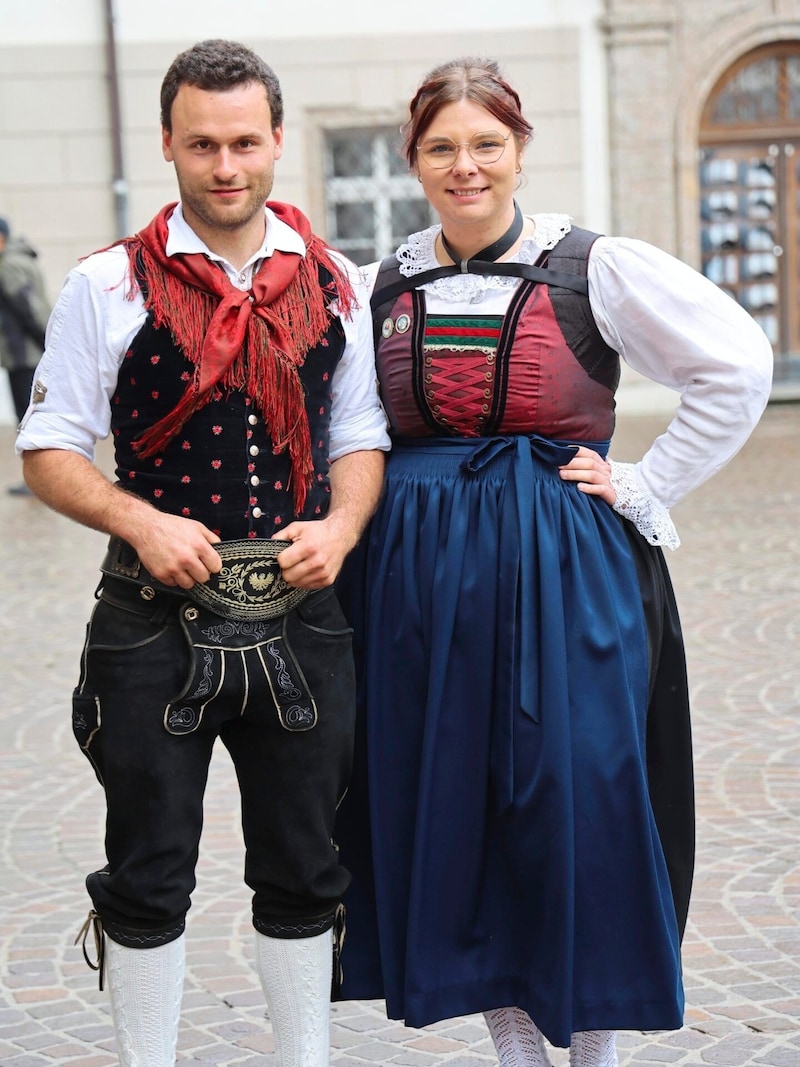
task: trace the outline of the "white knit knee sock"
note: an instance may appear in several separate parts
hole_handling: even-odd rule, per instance
[[[543,1035],[527,1013],[516,1007],[491,1010],[483,1014],[496,1050],[501,1067],[552,1067],[545,1047]]]
[[[132,949],[106,938],[106,968],[118,1057],[122,1067],[174,1067],[185,969],[185,942],[183,935],[170,943],[148,949]]]
[[[255,932],[255,956],[258,973],[267,1002],[274,1038],[277,1067],[329,1067],[330,1029],[330,1013],[333,937],[330,930],[322,934],[301,939],[277,939]]]
[[[573,1033],[570,1046],[570,1067],[618,1067],[618,1059],[616,1051],[616,1030],[593,1030]]]

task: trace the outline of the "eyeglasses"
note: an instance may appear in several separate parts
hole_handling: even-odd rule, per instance
[[[460,148],[466,147],[471,159],[477,164],[490,164],[499,160],[503,154],[507,143],[512,135],[503,136],[496,132],[476,134],[467,142],[457,143],[448,138],[431,138],[416,146],[416,150],[422,157],[427,165],[435,169],[445,169],[454,165],[458,157]]]

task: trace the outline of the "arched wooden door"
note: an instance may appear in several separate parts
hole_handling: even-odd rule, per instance
[[[800,41],[767,45],[745,55],[723,75],[708,98],[701,122],[700,156],[702,271],[746,308],[764,329],[776,353],[775,383],[800,379]]]

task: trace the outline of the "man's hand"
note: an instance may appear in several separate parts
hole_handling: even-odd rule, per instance
[[[337,523],[334,516],[316,521],[294,522],[285,528],[276,539],[285,540],[292,543],[276,557],[281,568],[284,580],[291,586],[306,589],[319,589],[332,585],[338,575],[347,554],[354,545],[344,535],[342,528],[337,529]]]
[[[137,517],[138,521],[130,525],[126,538],[135,549],[142,563],[155,578],[167,585],[176,585],[185,589],[191,588],[194,584],[207,582],[211,574],[218,572],[222,565],[222,559],[212,546],[221,539],[201,523],[193,520],[160,512],[151,508],[148,513]]]
[[[338,575],[347,554],[355,547],[378,501],[383,482],[384,456],[381,451],[365,450],[347,454],[333,462],[330,469],[331,505],[326,517],[320,520],[292,522],[274,538],[290,541],[291,545],[277,556],[285,580],[290,586],[314,590],[332,585]]]
[[[166,584],[189,588],[197,582],[204,582],[223,565],[213,546],[220,538],[198,521],[161,512],[148,503],[114,485],[86,458],[69,451],[51,449],[23,453],[24,476],[32,491],[52,508],[93,529],[118,536],[132,545],[144,565],[154,577]]]

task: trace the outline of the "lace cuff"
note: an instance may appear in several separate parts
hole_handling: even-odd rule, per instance
[[[680,545],[680,539],[667,509],[646,489],[636,464],[612,462],[611,483],[618,497],[612,508],[634,524],[639,531],[651,545],[674,549]]]

